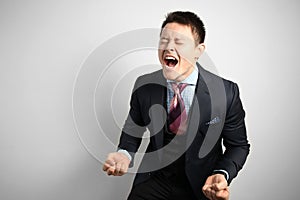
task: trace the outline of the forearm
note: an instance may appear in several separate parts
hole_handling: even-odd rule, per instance
[[[248,156],[249,152],[250,145],[248,144],[243,145],[245,146],[231,147],[227,148],[223,155],[221,156],[216,165],[214,169],[215,170],[225,170],[228,174],[228,179],[227,177],[228,185],[232,180],[232,179],[236,177],[238,173],[242,168]]]
[[[228,182],[230,183],[234,177],[236,177],[238,173],[242,168],[248,156],[250,150],[250,146],[248,142],[246,128],[244,118],[245,120],[245,113],[239,96],[239,92],[237,84],[232,84],[231,91],[231,95],[228,96],[228,107],[225,121],[223,129],[221,136],[223,143],[225,147],[225,151],[220,157],[214,169],[220,169],[228,171],[229,177]]]

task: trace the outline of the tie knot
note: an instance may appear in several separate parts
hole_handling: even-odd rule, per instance
[[[178,83],[180,84],[174,83],[170,83],[172,84],[172,88],[174,92],[174,93],[178,94],[182,94],[181,93],[185,88],[187,85],[187,83]]]

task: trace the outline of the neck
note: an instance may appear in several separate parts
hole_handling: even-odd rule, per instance
[[[192,66],[188,69],[186,70],[188,71],[186,71],[182,74],[177,77],[176,77],[174,81],[178,82],[182,82],[184,80],[189,76],[191,75],[194,70],[194,66]]]

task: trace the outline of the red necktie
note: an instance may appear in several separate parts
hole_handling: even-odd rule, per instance
[[[174,83],[170,83],[172,84],[172,88],[174,92],[174,95],[171,101],[170,105],[170,109],[169,113],[168,118],[169,129],[172,133],[180,135],[184,133],[185,133],[187,126],[187,115],[186,110],[184,104],[183,97],[182,99],[181,93],[185,88],[187,85],[186,83],[182,83],[178,84]]]

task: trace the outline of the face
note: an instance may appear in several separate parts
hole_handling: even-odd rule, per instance
[[[160,38],[158,54],[161,65],[162,65],[164,77],[169,80],[173,80],[179,82],[185,79],[191,74],[194,69],[197,60],[200,56],[204,50],[204,43],[197,45],[193,34],[191,28],[188,26],[176,23],[168,23],[162,30]]]

